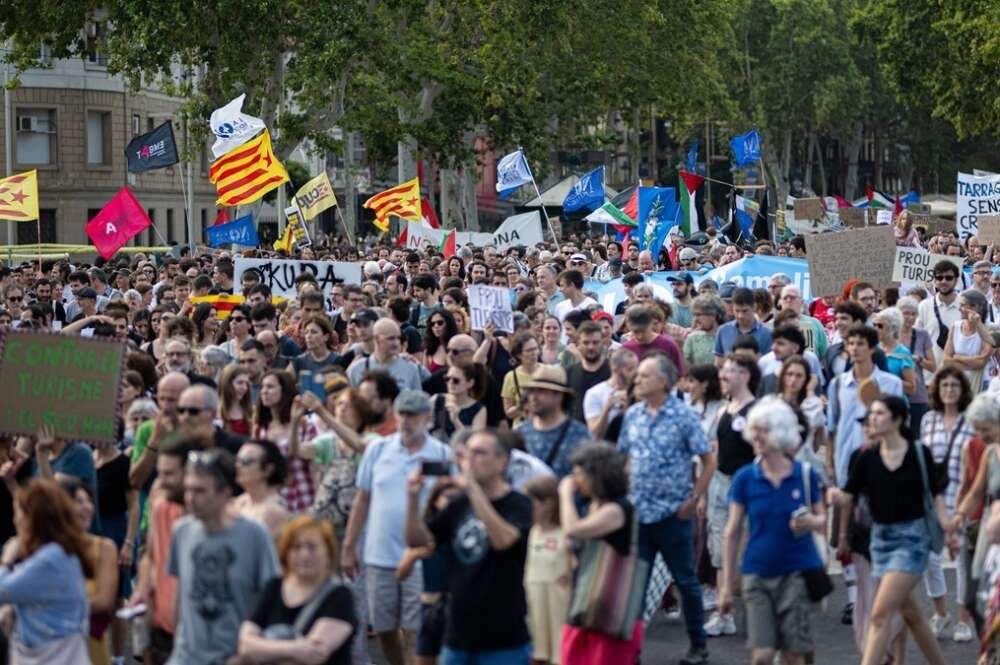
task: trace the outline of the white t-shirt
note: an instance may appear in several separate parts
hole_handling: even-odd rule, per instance
[[[583,409],[585,419],[589,421],[591,418],[598,417],[602,412],[604,405],[611,396],[614,391],[608,379],[593,386],[587,390],[584,396]],[[609,414],[609,420],[613,418],[617,414],[617,410],[613,409]]]
[[[537,477],[555,475],[551,468],[542,460],[519,449],[512,449],[505,476],[505,478],[515,490],[522,491],[524,485],[530,480]]]
[[[585,297],[579,304],[574,306],[570,300],[566,299],[560,302],[555,306],[554,314],[562,323],[571,311],[585,309],[589,307],[598,305],[597,301],[589,297]]]

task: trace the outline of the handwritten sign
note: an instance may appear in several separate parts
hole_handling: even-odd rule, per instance
[[[876,225],[891,225],[893,215],[893,211],[886,209],[878,209],[876,212]]]
[[[982,216],[978,218],[978,230],[976,234],[978,241],[980,245],[1000,244],[1000,216],[994,215]]]
[[[815,297],[839,294],[847,280],[856,279],[870,283],[878,289],[896,286],[892,278],[895,259],[895,241],[891,226],[873,226],[862,229],[853,229],[841,232],[813,235],[805,237],[812,293]]]
[[[843,224],[850,228],[864,228],[867,224],[867,209],[863,208],[846,207],[839,209],[839,216]]]
[[[492,323],[496,329],[511,333],[513,332],[513,316],[509,289],[500,287],[491,287],[480,285],[473,285],[468,289],[471,324],[472,330],[482,330],[487,323]]]
[[[346,262],[287,260],[273,259],[261,259],[237,257],[234,262],[234,283],[237,294],[242,294],[241,277],[244,272],[254,269],[260,276],[260,282],[271,289],[273,296],[296,297],[295,279],[306,272],[313,273],[320,288],[329,299],[334,285],[339,283],[354,284],[361,284],[361,264]]]
[[[0,433],[32,435],[43,425],[51,426],[57,438],[77,441],[116,442],[116,414],[126,349],[122,342],[11,329],[0,340],[0,383],[3,387],[3,399],[0,403]]]
[[[897,247],[892,277],[893,281],[911,283],[924,283],[933,281],[933,269],[941,261],[947,261],[953,264],[960,273],[964,269],[961,258],[937,254],[932,254],[925,250],[911,247]]]
[[[794,200],[794,212],[796,219],[804,220],[806,219],[813,220],[822,218],[824,215],[824,209],[820,198],[813,197],[811,198],[798,198]]]
[[[959,172],[957,178],[956,201],[956,218],[958,231],[963,242],[969,236],[977,233],[979,217],[1000,214],[1000,174],[994,174],[972,175]]]

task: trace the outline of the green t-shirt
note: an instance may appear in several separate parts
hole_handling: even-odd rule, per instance
[[[689,367],[696,364],[713,364],[715,359],[714,350],[715,337],[702,330],[695,330],[686,337],[683,347],[683,355],[685,360]]]
[[[154,422],[152,419],[144,422],[136,429],[136,433],[130,460],[130,466],[135,466],[145,450],[151,437],[154,427]],[[145,485],[140,490],[139,497],[140,523],[139,525],[140,531],[145,531],[148,526],[148,515],[146,507],[149,491],[155,478],[155,470]]]

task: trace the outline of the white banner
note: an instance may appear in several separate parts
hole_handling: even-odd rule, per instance
[[[259,132],[266,127],[261,119],[241,113],[245,97],[244,93],[224,106],[212,112],[210,119],[211,132],[217,137],[212,149],[216,159],[253,138]]]
[[[312,261],[249,258],[237,257],[234,261],[234,289],[236,294],[242,294],[241,277],[245,271],[254,270],[260,274],[262,283],[270,288],[273,295],[289,298],[296,298],[295,279],[305,272],[310,272],[314,275],[319,286],[329,300],[334,285],[338,283],[360,284],[362,280],[362,264],[350,262]]]
[[[956,202],[956,228],[962,241],[977,231],[977,220],[979,216],[1000,214],[1000,174],[984,175],[972,175],[960,172],[957,179]]]
[[[897,247],[893,269],[892,280],[907,284],[917,284],[922,285],[933,280],[933,268],[939,261],[947,261],[955,265],[960,274],[963,270],[963,264],[961,258],[937,254],[932,254],[925,250],[911,247]]]
[[[508,217],[493,234],[494,243],[499,250],[504,250],[514,246],[531,247],[544,241],[540,213],[536,211],[525,213]]]
[[[471,325],[471,330],[482,330],[485,324],[492,323],[497,331],[513,332],[513,323],[510,290],[506,288],[472,285],[468,290]]]
[[[522,215],[518,215],[508,218],[495,233],[477,232],[456,232],[456,247],[471,245],[482,248],[488,245],[496,245],[500,251],[516,245],[530,246],[542,241],[541,224],[536,211]],[[420,222],[408,221],[407,229],[406,249],[418,250],[430,247],[435,249],[439,247],[447,231],[443,229],[435,229]]]

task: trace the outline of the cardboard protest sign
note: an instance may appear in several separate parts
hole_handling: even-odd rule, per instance
[[[963,269],[963,264],[961,258],[938,254],[932,254],[923,249],[911,247],[897,247],[893,269],[892,279],[897,282],[922,283],[933,281],[933,270],[935,265],[941,261],[947,261],[955,265],[960,274]]]
[[[839,215],[842,222],[845,226],[852,228],[864,228],[867,224],[867,209],[861,208],[846,207],[839,209]]]
[[[976,235],[980,245],[1000,244],[1000,215],[987,215],[978,218],[978,229]]]
[[[362,280],[361,265],[357,263],[347,262],[287,260],[275,259],[261,259],[237,257],[234,262],[234,285],[236,294],[242,294],[241,277],[246,271],[253,270],[260,275],[261,283],[269,287],[273,296],[296,297],[295,279],[305,272],[310,272],[314,275],[321,290],[329,299],[334,285],[339,283],[360,284]]]
[[[809,219],[810,220],[821,219],[824,215],[824,209],[820,198],[812,197],[814,198],[798,198],[794,200],[794,212],[796,219],[803,220]]]
[[[290,206],[285,209],[287,224],[292,230],[292,234],[296,249],[300,249],[312,244],[311,238],[297,206]]]
[[[886,209],[876,209],[876,225],[891,225],[893,216],[893,211]]]
[[[978,220],[980,216],[1000,214],[1000,174],[974,175],[959,172],[957,181],[956,198],[956,220],[960,238],[963,242],[970,235],[976,234],[978,226]]]
[[[848,280],[857,279],[871,283],[878,289],[896,286],[892,278],[895,255],[895,241],[892,227],[883,225],[837,232],[806,236],[806,251],[813,297],[837,295]]]
[[[909,212],[920,215],[931,215],[931,207],[929,204],[921,203],[908,203],[906,208]]]
[[[509,289],[498,287],[490,287],[482,285],[473,285],[468,290],[471,324],[471,330],[482,330],[486,323],[492,323],[497,331],[513,332],[513,315]]]
[[[80,441],[113,442],[117,440],[115,422],[126,348],[122,342],[41,332],[10,329],[0,339],[0,377],[4,398],[0,407],[0,433],[34,435],[42,425],[52,427],[57,438]]]

